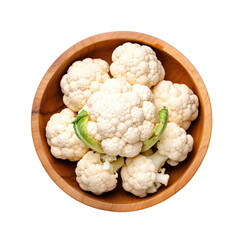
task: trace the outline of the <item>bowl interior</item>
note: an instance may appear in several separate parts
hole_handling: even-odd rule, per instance
[[[52,72],[50,78],[44,91],[40,102],[38,118],[39,122],[38,130],[40,131],[40,136],[43,148],[49,162],[54,170],[65,183],[75,189],[79,194],[79,198],[75,196],[74,198],[81,199],[83,195],[88,199],[92,199],[97,201],[111,204],[111,206],[115,205],[134,204],[140,204],[162,194],[172,185],[182,177],[192,163],[194,159],[195,154],[199,147],[201,140],[204,121],[202,99],[198,87],[187,71],[184,68],[177,60],[169,55],[159,47],[150,44],[140,40],[134,42],[142,44],[146,44],[152,47],[156,53],[158,58],[162,63],[166,71],[166,80],[171,80],[172,82],[183,83],[190,87],[199,98],[200,102],[199,113],[199,117],[191,125],[188,131],[194,138],[194,144],[193,151],[188,155],[187,159],[176,167],[172,167],[166,166],[166,171],[170,176],[169,186],[165,187],[161,187],[156,194],[147,197],[142,199],[136,197],[131,194],[124,191],[121,186],[121,181],[120,177],[117,188],[111,192],[98,196],[81,190],[75,179],[75,172],[76,162],[64,161],[55,159],[51,154],[45,137],[45,128],[48,120],[53,114],[61,111],[65,107],[62,100],[63,95],[60,88],[60,82],[61,78],[66,72],[68,68],[74,61],[83,59],[87,57],[104,59],[111,65],[111,55],[114,49],[121,44],[128,41],[133,42],[132,39],[124,38],[116,39],[114,39],[101,41],[88,46],[88,48],[76,49],[74,53],[67,57],[59,66],[56,71]],[[58,58],[54,64],[59,64],[59,60]]]

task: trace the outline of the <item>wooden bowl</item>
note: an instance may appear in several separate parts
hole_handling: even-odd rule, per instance
[[[199,74],[190,62],[178,51],[174,47],[159,39],[145,34],[133,32],[111,32],[93,36],[79,42],[66,51],[53,63],[44,76],[37,90],[32,107],[32,117],[31,122],[33,141],[39,158],[48,174],[57,185],[70,196],[83,203],[96,208],[113,211],[132,211],[150,207],[167,199],[181,189],[192,177],[200,165],[207,151],[210,139],[212,127],[212,114],[210,100],[205,86]],[[166,172],[170,175],[169,186],[160,188],[157,193],[150,195],[145,198],[138,198],[129,193],[124,191],[121,186],[121,179],[119,179],[117,188],[111,192],[98,196],[91,193],[82,191],[75,179],[75,172],[76,162],[65,161],[56,159],[51,155],[50,150],[45,137],[45,129],[48,119],[55,113],[59,112],[65,107],[62,100],[63,95],[60,88],[60,82],[61,78],[66,72],[68,68],[74,61],[88,57],[95,58],[101,58],[105,60],[110,64],[113,50],[118,46],[128,41],[145,44],[153,48],[164,67],[166,72],[165,80],[169,80],[179,83],[183,83],[189,86],[200,99],[199,117],[192,124],[188,131],[194,138],[194,145],[193,150],[185,161],[174,167],[167,166]]]

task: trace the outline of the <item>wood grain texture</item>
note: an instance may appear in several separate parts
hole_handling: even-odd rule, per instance
[[[212,113],[210,101],[206,88],[199,74],[193,66],[180,52],[170,45],[163,41],[154,37],[145,34],[133,32],[111,32],[93,36],[79,42],[66,51],[53,63],[44,76],[37,90],[32,107],[32,117],[31,121],[32,135],[36,151],[42,164],[49,175],[60,188],[75,199],[83,203],[96,208],[113,211],[132,211],[141,209],[152,206],[165,200],[181,189],[192,177],[200,165],[207,151],[210,141],[212,126]],[[106,193],[101,196],[96,196],[90,193],[82,191],[79,187],[75,179],[75,171],[76,163],[55,159],[51,154],[45,136],[45,128],[48,120],[54,113],[59,112],[65,107],[62,100],[62,93],[60,87],[60,82],[61,78],[66,72],[68,68],[74,61],[83,59],[87,57],[96,58],[101,58],[111,64],[111,55],[114,49],[121,44],[128,41],[148,45],[153,48],[164,67],[166,72],[165,80],[169,80],[179,83],[183,83],[189,86],[200,99],[199,117],[191,125],[188,131],[194,138],[194,146],[193,151],[189,154],[187,159],[176,167],[167,166],[166,170],[170,177],[169,186],[161,188],[157,193],[142,199],[134,196],[126,192],[122,189],[120,180],[116,189],[112,192]]]

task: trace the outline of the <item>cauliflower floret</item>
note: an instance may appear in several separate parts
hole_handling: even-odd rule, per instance
[[[92,192],[97,195],[113,190],[116,186],[117,184],[118,173],[115,171],[114,173],[113,167],[106,167],[107,164],[104,164],[101,160],[102,156],[98,153],[94,153],[93,151],[88,151],[83,157],[77,164],[77,166],[75,170],[76,175],[76,179],[79,184],[79,185],[83,190]],[[108,165],[112,164],[107,161]],[[117,166],[121,168],[121,165]],[[110,169],[112,170],[107,170]]]
[[[125,143],[124,141],[117,137],[112,137],[114,138],[107,138],[103,140],[102,140],[101,144],[103,148],[105,153],[109,155],[116,155],[116,156],[121,154],[122,150],[125,145]]]
[[[154,87],[153,91],[155,103],[158,111],[164,106],[169,110],[169,122],[174,122],[178,124],[178,125],[186,130],[188,129],[192,121],[193,121],[197,118],[198,114],[199,101],[197,96],[193,92],[193,91],[184,84],[173,83],[170,81],[163,80]]]
[[[191,152],[193,147],[193,143],[194,141],[191,135],[187,134],[185,130],[175,123],[173,122],[169,122],[171,123],[168,123],[166,128],[158,143],[157,142],[157,147],[160,154],[161,155],[166,156],[170,159],[166,162],[173,166],[175,166],[180,162],[186,159],[189,152]]]
[[[121,171],[122,185],[125,190],[139,197],[145,197],[148,193],[152,193],[156,192],[159,187],[163,184],[166,186],[168,183],[169,175],[165,174],[165,169],[161,168],[164,164],[167,158],[167,157],[161,157],[157,151],[156,153],[150,156],[147,154],[148,156],[139,155],[133,158],[127,158],[126,163],[122,168]]]
[[[117,80],[117,84],[116,85],[116,81],[115,79],[112,81],[107,81],[107,83],[102,85],[101,88],[101,92],[104,92],[109,94],[112,93],[122,93],[129,92],[133,89],[132,88],[130,84],[126,84],[126,82],[125,81],[121,81]]]
[[[132,86],[127,82],[121,79],[108,79],[102,86],[99,92],[94,93],[89,99],[87,103],[87,106],[89,110],[89,117],[90,124],[88,124],[89,135],[93,138],[101,141],[101,144],[104,152],[109,155],[119,155],[125,157],[134,157],[140,152],[144,141],[152,136],[154,128],[154,124],[157,119],[157,113],[156,108],[150,100],[152,97],[149,88],[145,86],[138,87]],[[138,94],[146,93],[142,96]],[[109,91],[114,88],[113,92]],[[141,91],[137,91],[137,89],[141,89]],[[149,100],[143,100],[144,99],[149,99]]]
[[[108,79],[110,78],[108,74],[109,70],[109,66],[107,62],[101,59],[96,59],[86,58],[85,60],[79,61],[74,62],[69,68],[66,74],[62,78],[60,84],[63,94],[64,94],[63,99],[64,104],[72,110],[76,112],[80,110],[84,106],[91,95],[95,92],[99,90],[101,85]]]
[[[153,101],[154,97],[153,98],[153,94],[150,89],[151,88],[147,88],[143,85],[138,84],[134,84],[132,87],[132,92],[136,93],[140,96],[143,101]]]
[[[77,161],[81,159],[84,154],[88,151],[88,147],[80,140],[78,138],[75,134],[73,127],[72,121],[75,119],[76,115],[74,112],[67,108],[58,113],[54,114],[50,119],[47,124],[46,129],[46,135],[48,144],[51,148],[51,152],[53,156],[59,159],[67,159],[71,161]]]
[[[113,52],[112,57],[113,62],[110,67],[110,71],[113,77],[123,79],[127,81],[132,85],[137,84],[145,85],[150,88],[155,85],[160,81],[164,79],[165,71],[161,63],[157,58],[155,53],[150,47],[145,45],[141,45],[134,43],[127,42],[122,45],[117,47]]]
[[[100,159],[101,157],[101,160],[105,162],[110,162],[108,163],[113,162],[117,160],[117,157],[116,156],[112,156],[104,154],[101,154]]]
[[[87,126],[87,130],[90,135],[91,136],[95,136],[95,139],[99,141],[103,139],[101,137],[99,133],[98,135],[97,123],[92,121],[88,121]]]

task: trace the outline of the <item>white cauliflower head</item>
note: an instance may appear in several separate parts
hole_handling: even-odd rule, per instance
[[[96,59],[86,58],[85,60],[79,61],[74,62],[69,68],[66,74],[62,78],[60,84],[63,94],[64,94],[63,99],[64,104],[72,110],[76,112],[80,110],[86,103],[89,98],[94,92],[98,91],[102,83],[103,83],[110,78],[108,74],[109,70],[109,66],[107,62],[101,59]]]
[[[75,171],[76,175],[76,179],[79,184],[79,185],[84,191],[88,191],[92,192],[97,195],[113,190],[116,186],[117,184],[117,180],[118,174],[116,171],[115,173],[104,169],[105,166],[101,160],[101,155],[92,151],[88,151],[78,163],[76,168]]]
[[[125,190],[139,197],[145,197],[148,193],[152,193],[156,192],[159,187],[163,184],[166,186],[168,183],[169,175],[165,174],[165,169],[160,169],[165,162],[167,158],[162,157],[157,153],[151,156],[147,156],[139,155],[133,158],[127,158],[126,163],[122,168],[121,171],[122,185]]]
[[[198,97],[193,93],[193,91],[184,84],[173,83],[170,81],[163,80],[156,85],[153,89],[155,104],[159,111],[164,105],[169,110],[169,116],[168,121],[177,123],[180,126],[186,130],[188,129],[192,121],[196,119],[198,115],[198,111],[199,103]]]
[[[76,115],[74,112],[67,108],[58,113],[54,114],[50,119],[47,124],[46,129],[46,134],[48,145],[50,146],[52,155],[59,159],[67,159],[71,161],[77,161],[81,159],[84,154],[88,151],[88,147],[80,140],[78,138],[75,134],[73,127],[72,121],[75,119]]]
[[[136,84],[140,84],[148,86],[150,88],[155,85],[160,81],[164,79],[165,71],[161,63],[157,58],[155,53],[150,47],[145,45],[141,45],[134,43],[127,42],[122,45],[117,47],[113,52],[112,57],[113,62],[110,67],[110,71],[113,77],[123,79],[129,82],[131,85]]]
[[[194,141],[191,135],[186,133],[186,131],[174,122],[169,122],[171,123],[168,123],[166,128],[158,143],[157,144],[158,151],[161,155],[166,156],[170,159],[166,162],[173,166],[177,165],[180,162],[186,159],[189,152],[191,152],[193,147],[193,143]]]
[[[94,93],[89,99],[87,103],[90,118],[87,127],[88,132],[91,137],[101,142],[101,146],[106,154],[115,156],[118,155],[125,157],[134,157],[140,152],[144,141],[152,136],[157,117],[157,112],[155,106],[151,101],[153,98],[152,94],[149,88],[145,86],[137,85],[132,86],[126,81],[119,79],[108,79],[102,86],[99,92]]]

